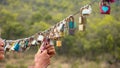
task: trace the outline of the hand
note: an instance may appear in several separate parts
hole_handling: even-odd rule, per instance
[[[55,54],[55,50],[54,45],[50,45],[48,42],[46,46],[44,43],[43,43],[40,48],[40,50],[41,52],[46,49],[48,54],[50,57],[50,58],[54,56]]]
[[[35,56],[35,64],[34,68],[46,68],[50,63],[50,57],[47,53],[47,50],[45,50],[42,52],[39,50]]]
[[[4,59],[4,43],[0,38],[0,60]]]
[[[46,46],[42,45],[41,46],[38,52],[36,53],[35,58],[35,65],[33,66],[28,67],[30,68],[46,68],[50,63],[50,59],[54,54],[55,56],[55,49],[53,45],[51,45],[47,44]]]
[[[46,49],[49,56],[52,57],[55,55],[55,49],[53,45],[49,45],[49,44],[45,46],[45,50]]]

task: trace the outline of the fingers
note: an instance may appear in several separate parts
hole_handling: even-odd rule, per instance
[[[43,54],[47,54],[47,50],[45,50],[41,53]]]
[[[2,47],[0,47],[0,51],[4,51],[4,48]]]
[[[54,46],[48,45],[47,46],[46,44],[45,49],[49,50],[54,49]]]
[[[55,54],[55,50],[54,47],[51,47],[46,50],[48,50],[48,54],[52,54],[51,53]]]
[[[37,53],[40,54],[42,54],[40,53],[45,54],[49,55],[50,59],[54,54],[55,56],[55,50],[54,46],[52,46],[48,44],[48,45],[45,46],[41,45],[41,46]],[[42,53],[43,51],[44,53]]]
[[[0,54],[0,60],[3,59],[4,59],[4,55],[2,54]]]
[[[47,49],[51,47],[49,44],[45,46],[45,49]]]
[[[4,59],[4,42],[0,40],[0,59]]]
[[[4,54],[4,48],[2,47],[0,47],[0,54]]]
[[[37,53],[38,54],[40,54],[42,52],[43,48],[44,47],[40,47]]]
[[[47,50],[45,50],[40,54],[47,55],[45,56],[50,57],[47,52]]]
[[[49,50],[48,53],[50,57],[50,58],[54,56],[55,54],[55,50]]]
[[[51,58],[54,54],[55,56],[55,50],[54,46],[47,45],[46,48],[47,52]]]
[[[0,46],[4,47],[4,42],[1,38],[0,41]]]
[[[40,59],[45,60],[47,60],[46,63],[50,57],[47,52],[47,50],[44,50],[44,51],[40,53],[38,52],[35,56],[35,62],[36,62],[40,60],[41,61]]]
[[[47,50],[43,50],[41,53],[40,49],[35,56],[41,55],[40,54],[45,56],[50,57],[48,54]]]
[[[2,43],[0,43],[0,46],[4,47],[4,44]]]
[[[44,68],[48,68],[47,67],[50,63],[50,58],[52,54],[50,55],[49,56],[48,51],[49,51],[50,54],[52,52],[53,54],[55,50],[53,49],[55,48],[48,45],[42,46],[42,44],[40,48],[35,56],[35,61],[34,59],[35,63],[35,67],[36,66]],[[41,47],[43,49],[44,47],[44,49],[41,53]],[[51,50],[48,50],[48,49],[49,49]],[[47,48],[47,49],[46,49],[46,48]]]
[[[40,54],[44,49],[44,43],[42,43],[37,53]]]
[[[55,50],[48,50],[48,54],[55,54]]]
[[[49,46],[51,47],[47,48],[47,50],[55,50],[54,46]]]
[[[40,54],[44,49],[45,51],[46,43],[43,42],[40,47],[38,51]]]

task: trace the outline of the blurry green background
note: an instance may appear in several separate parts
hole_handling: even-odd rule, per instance
[[[87,21],[86,30],[85,32],[81,32],[77,30],[75,35],[73,36],[65,36],[63,39],[63,46],[59,48],[55,46],[56,48],[56,56],[54,56],[51,60],[51,65],[47,68],[119,68],[120,66],[120,15],[120,0],[115,0],[118,2],[111,4],[111,14],[109,15],[104,15],[100,14],[99,9],[99,1],[101,0],[96,0],[96,1],[92,6],[93,10],[91,15],[87,17]],[[2,32],[2,38],[7,39],[17,39],[21,38],[28,37],[40,31],[42,31],[48,28],[62,20],[71,14],[75,13],[75,12],[79,11],[80,7],[81,7],[91,2],[93,0],[0,0],[0,28]],[[20,57],[17,53],[15,54],[8,52],[6,55],[6,59],[0,61],[0,68],[27,68],[28,66],[33,64],[34,55],[37,51],[38,47],[31,47],[29,50],[21,54],[21,56]],[[79,14],[75,16],[75,22],[78,23]]]

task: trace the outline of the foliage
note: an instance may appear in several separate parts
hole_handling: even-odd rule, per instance
[[[2,38],[9,39],[16,39],[30,36],[36,33],[37,32],[46,30],[46,29],[60,21],[66,17],[70,14],[72,14],[79,10],[81,6],[82,6],[89,3],[91,1],[89,0],[84,0],[86,1],[80,0],[74,0],[76,1],[70,0],[27,0],[0,0],[0,27],[2,30]],[[63,39],[63,46],[60,48],[56,47],[56,48],[58,55],[69,56],[79,57],[83,57],[87,59],[88,60],[93,60],[102,59],[107,61],[113,59],[114,59],[119,62],[120,58],[120,34],[120,16],[119,18],[120,10],[119,8],[120,2],[119,0],[116,0],[117,2],[113,4],[111,4],[111,14],[109,15],[104,15],[100,14],[99,9],[98,2],[97,0],[93,6],[92,4],[93,9],[93,13],[89,16],[88,15],[87,20],[86,31],[84,32],[76,31],[76,34],[73,36],[65,36]],[[79,13],[76,17],[75,15],[75,21],[78,22]],[[99,56],[102,56],[102,58],[99,58]]]

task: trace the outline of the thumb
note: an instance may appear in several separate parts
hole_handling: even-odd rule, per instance
[[[43,47],[44,43],[42,43],[37,53],[41,53],[44,49],[44,45]]]
[[[47,52],[47,50],[43,50],[42,54],[47,57],[50,58],[50,57]]]
[[[47,50],[43,50],[42,54],[43,52],[43,54],[47,54]]]

